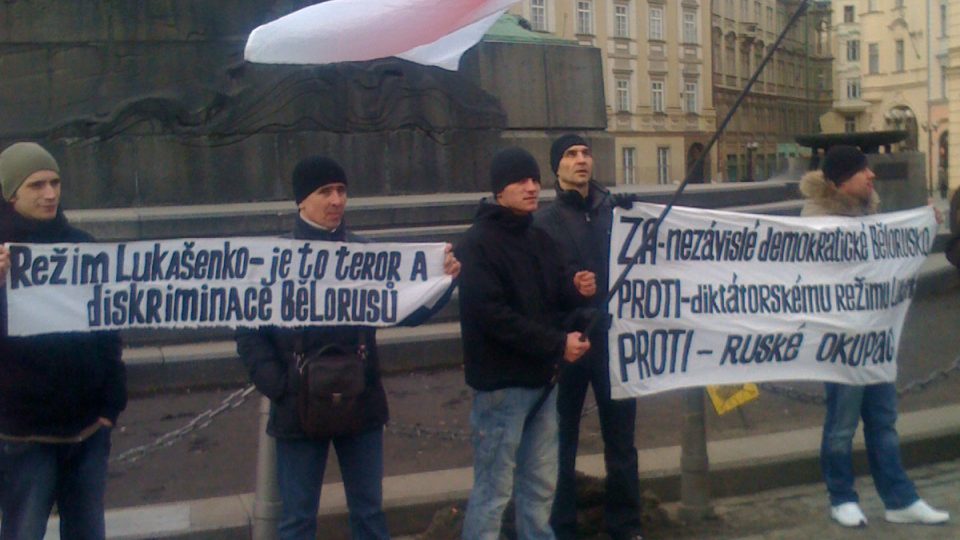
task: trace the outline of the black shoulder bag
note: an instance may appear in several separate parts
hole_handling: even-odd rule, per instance
[[[294,358],[299,379],[297,404],[302,429],[308,437],[316,439],[327,439],[339,436],[359,434],[364,428],[364,414],[361,397],[367,387],[366,375],[367,355],[365,334],[361,331],[359,342],[354,351],[335,344],[327,345],[316,351],[305,352],[303,333],[296,336]]]

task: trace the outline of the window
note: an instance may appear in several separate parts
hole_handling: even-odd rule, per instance
[[[698,99],[698,81],[688,81],[684,83],[683,103],[685,112],[694,114],[699,112]]]
[[[576,29],[576,34],[593,34],[593,17],[592,0],[577,0]]]
[[[636,176],[635,163],[636,149],[632,147],[624,147],[622,151],[622,160],[624,179],[624,184],[636,184]]]
[[[847,61],[859,61],[860,57],[860,44],[859,40],[853,39],[847,41],[846,53]]]
[[[847,133],[854,133],[856,130],[856,122],[855,117],[848,116],[844,118],[844,131]]]
[[[755,22],[759,24],[762,20],[762,7],[760,1],[754,1],[754,18],[753,22]]]
[[[868,11],[876,11],[877,9],[877,0],[868,0]]]
[[[941,3],[939,7],[941,24],[940,31],[940,37],[947,37],[947,32],[948,24],[947,20],[948,14],[948,7],[946,3]]]
[[[749,18],[748,4],[748,0],[740,0],[741,10],[741,20],[745,21]]]
[[[614,6],[614,37],[626,38],[629,37],[629,28],[628,5],[618,4]]]
[[[895,40],[895,71],[900,72],[904,71],[905,67],[905,60],[904,55],[905,51],[904,46],[904,40]]]
[[[744,45],[741,49],[741,55],[740,74],[743,80],[747,80],[751,76],[750,55],[750,50],[748,46]]]
[[[843,8],[843,23],[854,23],[855,10],[854,6],[850,5],[845,5]]]
[[[656,6],[649,6],[649,40],[663,40],[663,17],[664,13],[663,6],[656,5]]]
[[[904,7],[904,3],[903,0],[896,0],[895,3],[895,8],[902,8]]]
[[[664,113],[664,90],[662,81],[651,81],[651,105],[654,112],[659,113]]]
[[[697,12],[696,10],[688,9],[683,9],[683,43],[694,44],[699,43]]]
[[[631,110],[630,95],[630,83],[629,78],[622,77],[618,77],[615,82],[616,90],[616,108],[617,112],[628,112]]]
[[[848,99],[858,99],[861,97],[861,93],[860,78],[855,78],[853,79],[848,79],[846,83],[846,94]]]
[[[868,46],[868,74],[879,74],[879,45],[876,43],[869,43]]]
[[[657,147],[657,176],[659,184],[666,184],[670,183],[669,158],[669,147]]]
[[[538,31],[547,31],[547,11],[546,0],[530,0],[530,21],[532,29]]]
[[[774,11],[772,7],[767,7],[766,12],[767,10],[767,29],[770,31],[775,31],[774,26]]]
[[[713,73],[718,74],[723,73],[723,62],[721,44],[722,38],[714,34],[712,42]]]
[[[727,181],[738,181],[738,155],[734,154],[728,154],[726,159],[727,167]]]

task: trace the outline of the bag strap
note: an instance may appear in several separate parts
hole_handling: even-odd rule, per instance
[[[297,372],[302,373],[306,363],[305,342],[305,330],[295,332],[294,339],[294,353],[293,355]],[[367,331],[361,328],[358,332],[358,338],[356,350],[356,354],[361,361],[366,362],[369,352],[367,346]]]
[[[294,338],[294,352],[293,356],[295,363],[295,367],[298,373],[302,373],[305,366],[305,360],[306,356],[304,350],[305,350],[304,341],[305,330],[303,331],[296,331]]]

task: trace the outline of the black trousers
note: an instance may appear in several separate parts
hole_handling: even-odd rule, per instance
[[[550,521],[559,540],[575,539],[576,535],[576,505],[575,466],[579,437],[579,425],[588,385],[592,385],[597,404],[604,447],[604,456],[607,475],[605,483],[605,521],[607,533],[615,540],[640,531],[640,502],[637,453],[634,441],[636,414],[636,400],[611,400],[605,344],[593,343],[598,350],[575,363],[564,365],[558,385],[559,444],[559,467],[557,489]]]

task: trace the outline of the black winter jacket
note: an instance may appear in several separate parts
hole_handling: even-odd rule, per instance
[[[549,383],[562,356],[566,341],[566,333],[561,326],[564,313],[585,302],[574,289],[572,275],[566,272],[556,245],[545,232],[532,226],[532,215],[518,216],[501,206],[484,201],[480,205],[473,224],[456,248],[456,255],[462,266],[460,278],[460,314],[466,381],[474,389],[488,391],[511,387],[542,387]]]
[[[298,334],[302,335],[304,351],[317,350],[329,344],[338,344],[345,350],[356,350],[362,334],[367,351],[366,388],[361,397],[365,414],[364,423],[369,430],[382,426],[388,421],[388,406],[381,378],[375,328],[359,326],[318,326],[298,328],[283,328],[267,326],[259,329],[238,329],[236,333],[237,350],[257,389],[271,400],[271,406],[267,431],[272,436],[291,439],[306,438],[300,423],[297,400],[299,382],[293,359]],[[298,218],[293,233],[294,238],[326,241],[367,242],[364,238],[347,231],[345,224],[331,232],[316,228]],[[448,301],[453,289],[452,285],[445,295],[431,308],[421,308],[398,324],[406,326],[414,326],[424,321],[437,311]]]
[[[543,229],[559,246],[570,281],[574,273],[584,270],[596,273],[597,293],[590,301],[590,305],[602,313],[607,313],[606,299],[608,288],[608,269],[613,202],[609,191],[596,181],[590,180],[587,199],[583,198],[578,191],[557,189],[557,196],[554,203],[536,212],[534,216],[534,226]],[[606,331],[603,324],[597,324],[590,336],[591,348],[579,363],[607,362],[607,342]]]
[[[102,417],[115,422],[127,403],[125,366],[122,361],[121,341],[117,332],[55,333],[24,337],[11,337],[6,334],[8,316],[5,289],[0,288],[0,435],[15,437],[31,437],[65,439],[75,437]],[[0,202],[0,242],[49,243],[77,243],[93,241],[90,235],[69,225],[65,216],[60,211],[54,220],[43,222],[25,219],[15,212],[9,204]]]

